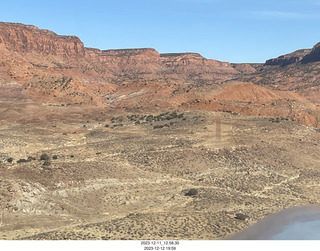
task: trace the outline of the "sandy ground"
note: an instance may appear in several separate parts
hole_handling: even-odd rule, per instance
[[[134,114],[117,111],[99,110],[83,106],[61,107],[50,107],[26,102],[0,101],[0,209],[0,239],[113,239],[222,239],[251,225],[268,215],[293,206],[316,204],[320,203],[319,168],[320,134],[314,128],[303,126],[289,120],[273,120],[267,117],[247,117],[231,113],[219,113],[199,111],[138,111]],[[47,160],[40,160],[43,152],[49,156]]]

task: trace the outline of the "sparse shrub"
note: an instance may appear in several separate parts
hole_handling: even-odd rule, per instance
[[[55,160],[59,158],[58,157],[57,155],[53,155],[52,158],[53,159]]]
[[[108,128],[109,126],[109,124],[106,124],[105,127]]]
[[[270,121],[274,123],[280,123],[280,119],[279,118],[273,119],[275,118],[271,118]]]
[[[124,125],[122,124],[115,124],[110,128],[122,127]]]
[[[185,194],[185,196],[194,196],[198,194],[198,190],[194,188],[192,188],[188,190]]]
[[[26,159],[29,161],[32,161],[37,159],[31,156],[30,156]]]
[[[74,158],[74,155],[70,155],[70,158]]]
[[[152,122],[154,120],[154,116],[152,115],[148,115],[146,118],[147,123],[148,122]]]
[[[119,122],[123,122],[124,120],[125,119],[121,116],[117,117],[112,117],[111,120],[112,123]]]
[[[48,160],[45,160],[43,164],[44,166],[48,166],[52,164],[51,163],[50,159],[46,159]]]
[[[173,119],[178,117],[178,116],[177,112],[172,112],[170,115],[171,118]]]
[[[7,159],[7,162],[12,163],[13,162],[13,158],[11,157]]]
[[[155,129],[159,129],[165,127],[162,125],[156,125],[152,128]]]
[[[241,213],[237,213],[235,217],[235,219],[242,220],[243,221],[247,219],[249,217],[246,215]]]
[[[41,157],[40,155],[40,160],[49,160],[50,158],[51,157],[47,154],[45,153],[42,153]]]
[[[163,118],[162,117],[158,115],[159,116],[155,116],[153,120],[155,121],[159,121]]]
[[[25,159],[24,159],[20,159],[16,162],[19,163],[25,163],[29,161]]]

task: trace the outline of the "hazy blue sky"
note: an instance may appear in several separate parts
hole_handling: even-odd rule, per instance
[[[105,49],[152,47],[161,52],[198,52],[208,58],[232,62],[263,62],[267,59],[302,48],[310,48],[316,43],[320,41],[320,0],[178,0],[94,0],[88,1],[80,0],[76,1],[60,0],[49,1],[37,0],[1,0],[0,11],[0,21],[25,23],[32,24],[44,29],[48,29],[62,35],[76,35],[84,42],[84,46]]]

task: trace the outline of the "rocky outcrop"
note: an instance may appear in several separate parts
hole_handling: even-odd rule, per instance
[[[320,61],[320,42],[315,45],[310,53],[304,56],[301,62],[303,63],[307,63]]]
[[[60,36],[53,32],[47,30],[43,30],[31,25],[26,25],[15,23],[0,23],[0,44],[3,44],[7,49],[23,53],[36,53],[48,55],[54,55],[66,57],[75,57],[84,56],[84,46],[78,37],[72,36]]]
[[[126,72],[134,72],[144,74],[149,73],[154,73],[160,70],[161,66],[160,57],[159,53],[153,48],[125,49],[111,50],[101,50],[89,48],[85,48],[85,58],[90,60],[91,62],[102,63],[106,67],[114,72],[120,74]]]
[[[215,71],[222,70],[226,72],[235,73],[237,72],[234,70],[229,62],[223,62],[215,60],[209,59],[204,58],[204,57],[197,53],[167,53],[165,54],[160,54],[161,60],[163,65],[164,65],[168,68],[177,71],[184,71],[189,69],[187,68],[191,68],[193,69],[196,67],[205,67],[206,70],[211,71]]]
[[[169,53],[165,54],[160,54],[161,60],[163,67],[163,71],[162,73],[165,77],[176,80],[181,80],[186,83],[195,83],[200,84],[221,82],[232,78],[239,73],[229,62],[223,62],[215,60],[205,58],[197,53]]]
[[[253,73],[257,71],[256,68],[254,68],[251,64],[245,63],[242,63],[238,64],[232,64],[232,67],[237,71],[244,74],[249,74]]]
[[[298,50],[294,52],[288,54],[282,55],[276,58],[270,59],[266,61],[265,65],[273,65],[282,66],[282,67],[287,65],[297,63],[301,61],[307,54],[311,52],[311,50],[309,49],[301,49],[303,50]]]

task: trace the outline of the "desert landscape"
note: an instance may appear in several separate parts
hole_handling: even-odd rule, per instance
[[[0,218],[0,240],[210,240],[223,239],[252,225],[266,216],[290,207],[320,204],[319,168],[320,116],[319,110],[320,44],[269,60],[264,64],[236,64],[203,58],[199,53],[173,53],[161,54],[151,48],[114,50],[102,50],[85,47],[79,38],[72,36],[60,36],[53,32],[28,25],[11,23],[0,23]]]

